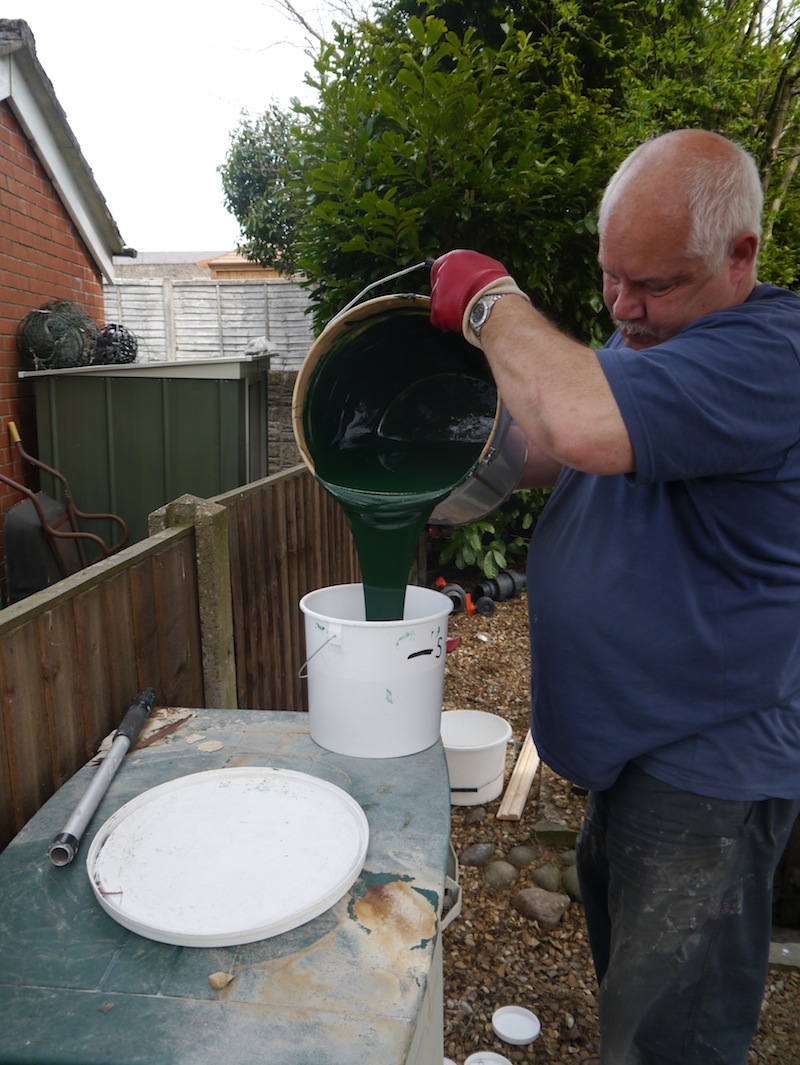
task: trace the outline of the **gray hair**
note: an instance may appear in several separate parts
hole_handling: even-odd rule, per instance
[[[690,221],[690,230],[686,252],[689,257],[703,260],[715,276],[720,272],[733,240],[742,232],[753,232],[760,237],[764,195],[760,176],[754,158],[739,145],[728,141],[733,150],[722,157],[693,157],[687,151],[687,161],[677,171],[686,188]],[[642,157],[647,155],[654,141],[647,141],[629,155],[609,181],[600,206],[599,226],[602,231],[609,211],[619,197],[622,179]]]

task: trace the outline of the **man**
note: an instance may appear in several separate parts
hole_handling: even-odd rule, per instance
[[[532,661],[532,735],[545,762],[590,792],[578,846],[579,876],[598,981],[602,1065],[743,1065],[757,1024],[767,969],[773,873],[800,807],[800,297],[756,280],[762,192],[755,164],[736,144],[709,132],[680,129],[646,143],[630,156],[610,182],[601,204],[599,253],[604,299],[617,330],[598,352],[574,341],[545,321],[498,262],[470,251],[451,251],[433,265],[431,320],[441,330],[460,330],[484,350],[505,403],[530,440],[528,483],[556,483],[530,548],[528,574]]]

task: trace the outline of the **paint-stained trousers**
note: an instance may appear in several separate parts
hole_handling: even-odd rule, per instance
[[[671,787],[630,764],[610,790],[590,794],[577,847],[578,872],[592,952],[600,988],[598,1001],[602,1065],[745,1065],[750,1042],[757,1026],[766,978],[771,931],[773,876],[800,808],[800,800],[731,801],[703,797]]]

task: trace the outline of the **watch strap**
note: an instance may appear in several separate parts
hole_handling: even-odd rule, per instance
[[[462,321],[462,332],[466,340],[475,347],[481,346],[479,337],[470,324],[470,316],[475,305],[482,298],[489,295],[517,295],[522,297],[530,303],[530,299],[510,276],[506,276],[497,279],[480,290],[470,301],[465,310]]]

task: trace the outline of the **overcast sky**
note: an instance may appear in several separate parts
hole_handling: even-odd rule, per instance
[[[237,0],[200,4],[179,0],[140,0],[125,4],[108,0],[7,0],[5,17],[26,20],[36,40],[37,53],[126,244],[140,251],[220,251],[234,249],[239,234],[235,219],[225,210],[217,167],[223,162],[242,111],[258,116],[273,100],[285,107],[293,95],[311,101],[314,95],[303,83],[304,72],[311,69],[306,34],[265,0]],[[319,27],[323,0],[296,0],[295,7]]]

